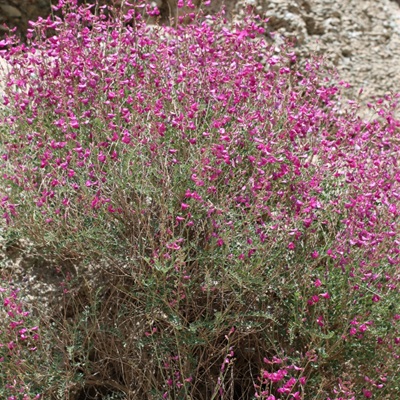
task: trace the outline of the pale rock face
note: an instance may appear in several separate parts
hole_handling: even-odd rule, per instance
[[[4,92],[6,85],[6,79],[7,71],[8,73],[10,67],[8,63],[2,58],[0,56],[0,108],[2,107]]]
[[[20,18],[22,17],[22,13],[16,7],[6,4],[0,4],[0,9],[3,14],[4,14],[6,18],[14,19],[15,18]]]

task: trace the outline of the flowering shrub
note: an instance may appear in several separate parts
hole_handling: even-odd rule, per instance
[[[174,28],[149,27],[134,6],[124,14],[92,14],[89,6],[77,8],[72,2],[60,7],[64,17],[33,22],[29,45],[14,45],[9,38],[1,55],[11,64],[1,133],[2,211],[9,230],[34,242],[42,253],[76,265],[76,286],[64,291],[66,303],[63,321],[47,327],[68,346],[69,362],[62,363],[66,376],[81,377],[70,387],[89,398],[118,392],[129,398],[141,398],[318,399],[395,398],[399,393],[399,235],[398,228],[400,171],[398,167],[399,123],[394,117],[396,97],[384,99],[375,105],[376,119],[363,122],[350,107],[346,112],[337,107],[339,85],[333,85],[318,59],[299,64],[290,45],[277,49],[266,42],[262,20],[254,17],[229,27],[221,15]],[[47,29],[54,29],[57,35],[46,38]],[[51,387],[51,372],[44,387]],[[90,285],[89,279],[103,284]]]

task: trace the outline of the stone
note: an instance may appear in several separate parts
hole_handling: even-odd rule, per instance
[[[5,16],[7,18],[13,19],[22,17],[22,13],[16,8],[13,6],[6,4],[0,4],[0,8],[2,12]]]

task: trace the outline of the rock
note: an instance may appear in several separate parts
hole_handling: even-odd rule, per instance
[[[2,79],[2,77],[6,76],[7,73],[10,67],[5,60],[0,57],[0,110],[3,106],[3,101],[4,91],[6,84],[5,79]]]
[[[11,19],[20,18],[22,17],[22,13],[16,8],[13,6],[6,4],[0,4],[0,8],[2,13],[4,14],[7,19]]]

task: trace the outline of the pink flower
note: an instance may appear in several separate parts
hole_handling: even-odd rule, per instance
[[[79,128],[79,124],[77,120],[74,119],[70,121],[70,126],[75,129]]]
[[[181,209],[183,210],[187,210],[190,206],[189,205],[185,203],[181,203]]]
[[[306,383],[306,377],[303,376],[299,378],[299,382],[303,387]]]
[[[275,383],[280,381],[287,375],[287,371],[284,369],[282,370],[277,370],[279,371],[272,373],[267,372],[269,371],[264,371],[263,376],[263,378]]]
[[[369,398],[373,397],[372,396],[372,392],[371,391],[364,388],[362,390],[364,397]]]
[[[311,306],[319,302],[319,297],[317,295],[313,295],[307,302],[309,306],[310,305]]]

